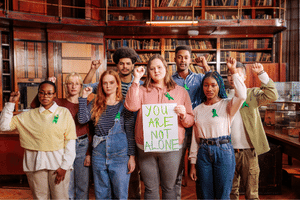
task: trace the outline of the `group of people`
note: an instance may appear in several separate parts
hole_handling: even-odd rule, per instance
[[[261,81],[261,87],[247,89],[244,83],[246,79],[246,67],[232,58],[227,60],[228,80],[232,88],[228,94],[225,89],[224,81],[218,72],[211,70],[204,57],[196,57],[195,64],[204,69],[205,74],[197,74],[189,70],[192,52],[189,46],[178,46],[175,51],[176,72],[172,75],[164,58],[158,54],[152,56],[149,60],[146,69],[142,66],[134,66],[139,55],[132,49],[127,47],[121,47],[114,52],[113,59],[117,66],[118,73],[111,70],[101,71],[99,83],[91,83],[94,74],[102,64],[100,60],[92,61],[90,70],[83,81],[78,73],[70,73],[65,80],[66,99],[56,98],[55,78],[51,77],[39,85],[37,96],[31,105],[32,110],[13,116],[14,107],[20,96],[20,92],[12,92],[9,101],[1,112],[0,123],[0,131],[19,129],[21,146],[25,149],[23,165],[34,198],[41,199],[51,198],[56,199],[88,199],[90,164],[92,169],[96,199],[140,199],[140,178],[145,186],[144,199],[160,199],[159,187],[161,187],[162,199],[181,199],[181,183],[186,149],[190,148],[190,178],[196,182],[197,199],[239,199],[239,185],[246,185],[246,199],[258,199],[258,180],[259,174],[258,155],[267,152],[269,148],[259,114],[258,107],[275,101],[278,96],[274,83],[259,63],[253,64],[252,71]],[[178,119],[178,148],[174,151],[156,151],[146,152],[144,146],[143,105],[152,104],[169,104],[175,103],[174,111]],[[95,98],[89,102],[88,98],[91,93],[96,93]],[[141,81],[147,71],[145,79]]]

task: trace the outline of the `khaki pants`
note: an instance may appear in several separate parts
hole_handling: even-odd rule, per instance
[[[259,173],[260,171],[258,161],[258,157],[254,149],[245,149],[243,150],[238,152],[235,149],[236,168],[234,177],[233,182],[232,190],[230,196],[231,199],[239,199],[239,191],[240,185],[241,183],[245,187],[246,191],[245,196],[246,199],[259,199],[258,189],[259,179]]]
[[[33,198],[36,199],[69,199],[68,192],[70,177],[70,170],[67,170],[66,174],[65,175],[65,180],[61,181],[57,186],[54,181],[55,181],[56,174],[54,175],[52,174],[56,171],[54,170],[38,170],[40,171],[32,172],[26,172],[27,177],[30,188],[33,194]]]

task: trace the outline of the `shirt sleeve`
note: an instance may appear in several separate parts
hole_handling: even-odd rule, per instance
[[[61,168],[65,170],[66,170],[70,169],[73,164],[74,160],[75,160],[76,152],[75,145],[76,141],[74,140],[69,140],[64,149],[63,161],[60,167]]]
[[[238,74],[239,73],[236,73],[232,75],[235,91],[235,95],[230,101],[227,106],[227,112],[232,120],[233,118],[236,113],[240,108],[244,101],[246,100],[247,96],[247,89],[244,83],[244,82]]]
[[[141,97],[141,93],[140,95],[141,89],[140,91],[139,84],[137,83],[132,83],[132,84],[127,93],[125,100],[125,105],[124,103],[125,108],[129,110],[134,112],[139,110],[140,108],[141,110],[141,101],[142,103]]]
[[[184,105],[186,109],[186,115],[185,119],[181,120],[182,125],[186,128],[187,128],[191,127],[194,123],[194,115],[192,107],[192,105],[188,92],[184,90],[184,92],[187,94],[184,94],[185,98]]]
[[[78,98],[79,102],[79,108],[77,116],[78,114],[78,121],[80,124],[84,124],[90,121],[91,119],[91,112],[90,112],[92,107],[93,101],[91,102],[87,105],[87,98],[80,98],[82,97]]]
[[[16,125],[15,127],[13,124],[11,124],[13,116],[14,106],[15,108],[15,103],[7,102],[1,113],[0,118],[0,130],[3,131],[8,131],[16,129]]]
[[[99,82],[95,82],[97,83],[83,84],[83,88],[90,87],[92,87],[93,91],[92,91],[95,95],[97,93],[98,87]]]
[[[124,128],[126,133],[128,144],[128,154],[131,155],[135,155],[135,149],[136,145],[134,136],[135,120],[135,116],[133,112],[129,111],[125,108],[124,109],[124,124],[125,128]]]
[[[197,142],[196,137],[198,137],[196,133],[197,132],[197,128],[195,124],[194,124],[192,133],[192,137],[190,150],[189,159],[191,163],[192,164],[196,164],[198,150],[198,146],[199,146]],[[197,114],[196,112],[195,115]]]
[[[260,75],[258,75],[258,77],[262,83],[266,85],[266,83],[267,85],[270,79],[267,73],[265,73],[267,72],[263,73]]]

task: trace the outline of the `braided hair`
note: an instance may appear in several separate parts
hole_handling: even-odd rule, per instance
[[[215,72],[210,72],[206,73],[202,81],[201,86],[202,89],[200,94],[201,102],[205,102],[207,99],[206,95],[204,93],[203,88],[203,84],[205,79],[211,77],[215,79],[216,80],[219,87],[219,91],[218,96],[223,99],[227,98],[227,96],[224,83],[223,79],[217,71],[213,71]]]

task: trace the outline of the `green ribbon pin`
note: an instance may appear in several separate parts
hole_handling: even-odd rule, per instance
[[[174,100],[174,98],[170,96],[171,95],[167,92],[166,94],[165,92],[165,96],[169,99],[167,100]]]
[[[246,107],[250,107],[249,106],[246,102],[247,101],[245,101],[242,106],[242,108],[246,106]]]
[[[58,113],[57,115],[55,115],[52,123],[58,124],[57,123],[59,117]]]
[[[213,116],[211,117],[218,117],[217,112],[216,114],[216,109],[212,109]]]
[[[115,118],[115,119],[119,119],[120,121],[120,112],[118,112]]]
[[[190,89],[186,86],[188,85],[184,84],[184,88],[189,91]]]

